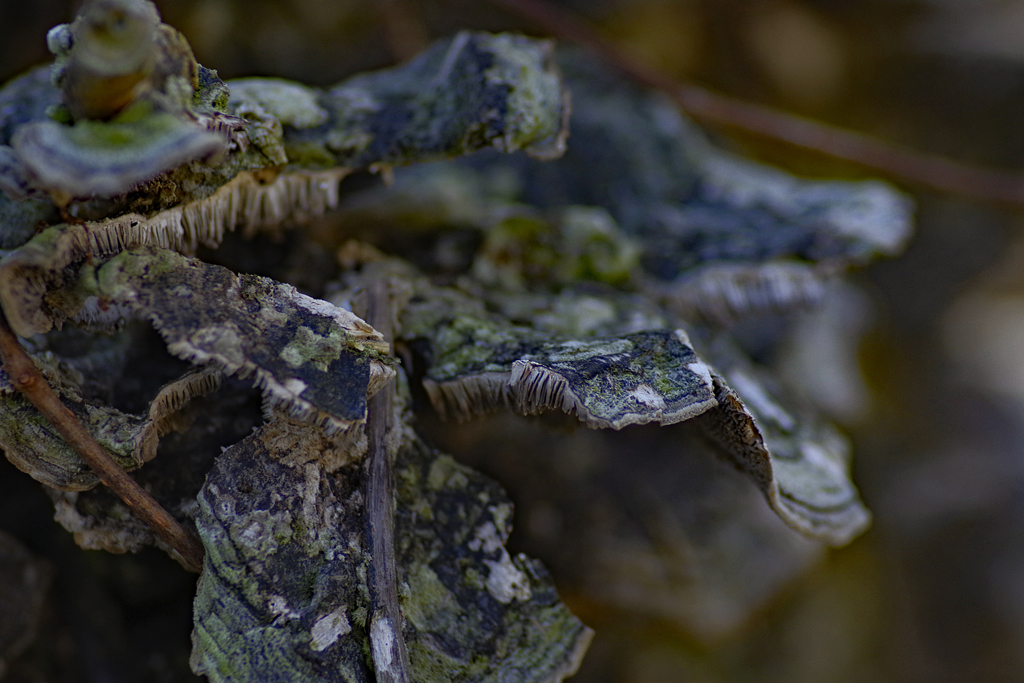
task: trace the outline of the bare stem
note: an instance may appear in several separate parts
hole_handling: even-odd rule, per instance
[[[535,24],[554,37],[590,48],[632,80],[670,95],[685,112],[708,123],[728,126],[849,161],[911,183],[975,199],[1024,205],[1024,175],[977,167],[934,155],[925,154],[885,142],[880,139],[774,109],[737,100],[692,84],[680,82],[631,58],[616,45],[576,16],[543,0],[487,0]]]
[[[177,552],[187,570],[199,573],[202,569],[204,550],[201,544],[190,534],[145,490],[112,460],[110,456],[93,438],[53,391],[15,336],[8,323],[4,314],[0,311],[0,358],[13,386],[24,395],[57,430],[68,444],[96,474],[104,485],[111,489],[132,511],[136,516],[151,527],[156,535]]]
[[[366,489],[368,528],[371,551],[369,578],[372,612],[370,626],[371,649],[378,683],[407,683],[411,681],[407,650],[403,634],[403,620],[398,601],[394,537],[393,454],[388,447],[387,438],[392,426],[394,383],[390,382],[371,398],[368,405],[366,430],[368,439],[368,475]],[[392,308],[386,281],[375,281],[369,291],[366,320],[392,344]]]

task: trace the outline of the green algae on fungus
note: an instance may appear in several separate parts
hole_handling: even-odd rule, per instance
[[[715,405],[710,370],[695,353],[683,329],[646,330],[593,339],[552,339],[548,332],[517,324],[484,308],[482,303],[457,290],[433,286],[424,278],[406,273],[411,300],[399,313],[399,337],[424,349],[431,360],[422,380],[433,405],[441,414],[463,419],[498,409],[509,409],[526,415],[553,409],[573,414],[590,427],[619,429],[632,424],[672,424],[695,416]],[[388,263],[366,270],[373,277],[387,271]],[[391,275],[397,279],[401,269],[396,268]],[[354,276],[353,287],[362,279]]]
[[[265,78],[232,79],[228,85],[234,101],[232,106],[237,107],[251,106],[259,108],[285,126],[301,129],[316,127],[326,123],[329,117],[329,112],[317,103],[317,90],[299,84],[281,79]]]
[[[637,242],[623,233],[605,210],[599,207],[571,206],[549,216],[527,207],[495,206],[484,234],[484,241],[473,263],[473,274],[481,282],[495,289],[510,291],[563,285],[591,281],[620,286],[629,281],[639,263],[640,252]]]
[[[394,375],[385,355],[389,347],[378,332],[350,312],[301,294],[291,286],[257,276],[237,275],[224,268],[152,247],[123,252],[101,266],[83,282],[86,297],[60,297],[63,302],[83,302],[61,314],[84,323],[111,325],[110,317],[126,314],[148,319],[161,334],[172,354],[199,365],[209,365],[229,375],[253,378],[271,405],[280,404],[299,419],[312,420],[331,433],[365,419],[366,399]],[[98,296],[103,298],[107,309],[99,305]]]
[[[222,454],[200,493],[197,526],[208,553],[194,608],[192,669],[215,683],[275,680],[373,682],[375,678],[370,657],[369,598],[365,582],[370,558],[364,542],[365,508],[361,483],[365,474],[358,459],[331,474],[315,458],[302,465],[285,465],[279,436],[270,437],[270,424]],[[513,559],[503,545],[510,530],[510,504],[496,483],[426,447],[399,419],[400,445],[395,467],[397,480],[396,553],[404,627],[414,681],[509,681],[556,683],[575,672],[592,634],[558,600],[552,582],[539,563],[520,556]],[[295,424],[287,449],[317,452],[320,437],[312,427]],[[450,476],[431,476],[443,460]],[[431,510],[431,515],[417,515],[413,510]],[[485,577],[478,585],[471,576]]]
[[[400,389],[385,450],[395,456],[396,554],[402,622],[383,629],[370,620],[377,570],[368,548],[364,422],[368,397],[394,377],[384,337],[346,310],[299,294],[291,285],[231,271],[174,253],[218,246],[226,230],[256,231],[298,224],[339,205],[339,181],[356,168],[389,174],[392,167],[483,151],[474,158],[399,174],[395,187],[351,195],[337,237],[369,213],[394,230],[419,230],[407,243],[376,235],[379,244],[419,262],[413,250],[453,226],[470,235],[441,273],[447,288],[398,261],[346,265],[338,298],[356,302],[366,284],[386,279],[396,303],[396,341],[437,411],[465,419],[488,410],[564,410],[594,429],[693,421],[755,484],[778,516],[806,536],[838,546],[862,531],[870,519],[849,477],[846,443],[809,413],[792,409],[760,369],[714,344],[716,323],[817,297],[823,276],[900,248],[907,235],[908,202],[884,185],[810,182],[724,155],[666,104],[568,56],[563,62],[579,90],[575,136],[564,161],[540,166],[525,157],[552,159],[565,150],[568,98],[549,43],[516,36],[463,32],[403,65],[319,89],[275,79],[248,79],[229,84],[196,63],[180,35],[146,14],[146,0],[91,0],[84,11],[101,26],[111,6],[140,9],[140,60],[130,55],[114,80],[88,67],[85,20],[50,34],[55,85],[38,69],[0,90],[0,185],[4,190],[2,247],[15,249],[0,264],[0,301],[16,332],[27,337],[70,321],[90,332],[108,333],[133,316],[150,321],[171,353],[200,367],[163,388],[145,416],[115,413],[67,382],[57,390],[128,468],[149,459],[183,402],[218,385],[222,373],[253,378],[264,391],[263,426],[255,403],[243,429],[168,477],[163,456],[139,471],[150,482],[187,480],[167,500],[178,517],[194,517],[208,553],[194,608],[192,668],[214,680],[373,680],[388,638],[404,637],[416,681],[558,681],[576,670],[591,634],[560,602],[543,566],[506,550],[512,507],[494,482],[425,446],[411,430],[407,387]],[[45,432],[20,395],[0,394],[0,439],[37,477],[68,489],[87,486],[81,467]],[[154,540],[103,488],[54,494],[59,518],[80,543],[123,552]],[[737,563],[755,554],[757,526],[746,537],[722,532],[699,551],[711,555],[730,543]],[[53,223],[71,198],[70,212],[88,225],[55,225],[32,237],[38,220]],[[692,429],[670,446],[680,453],[706,455]],[[234,416],[219,394],[215,411]],[[14,211],[9,197],[32,197]]]
[[[48,193],[60,207],[72,200],[117,196],[187,162],[207,158],[226,149],[229,140],[219,133],[206,130],[193,112],[200,71],[186,40],[174,29],[161,23],[155,6],[147,0],[89,0],[74,23],[53,28],[46,42],[57,58],[52,68],[52,84],[61,90],[62,108],[50,118],[25,122],[11,133],[5,187],[16,194]]]
[[[171,138],[139,136],[136,144],[119,146],[114,153],[95,155],[90,151],[103,147],[83,131],[111,131],[128,123],[92,121],[78,134],[88,145],[69,135],[74,128],[47,119],[45,109],[58,97],[54,86],[34,72],[8,83],[0,93],[0,102],[9,101],[0,116],[0,187],[17,198],[48,193],[82,199],[79,212],[89,221],[116,220],[116,224],[137,223],[145,243],[165,244],[179,239],[182,228],[191,235],[183,243],[217,245],[224,231],[243,224],[251,229],[278,226],[287,219],[315,215],[337,205],[337,182],[353,169],[386,167],[455,156],[490,147],[510,152],[521,148],[544,157],[561,153],[566,132],[567,96],[550,58],[551,43],[513,36],[464,33],[449,41],[442,41],[417,60],[398,67],[355,77],[325,92],[277,80],[246,79],[226,104],[227,112],[218,111],[216,94],[224,87],[214,73],[200,67],[194,120],[181,118],[179,137],[196,130],[195,138],[183,148],[162,144]],[[15,143],[22,128],[25,141],[34,141],[40,129],[63,146],[40,148],[57,153],[35,160],[22,156]],[[65,156],[107,181],[94,187],[59,175]],[[199,158],[212,150],[214,137],[227,151],[204,161]],[[285,105],[278,93],[302,92]],[[4,230],[22,235],[22,226],[10,225]],[[48,180],[43,181],[31,170],[36,166]],[[184,148],[194,151],[186,164]]]
[[[422,385],[439,415],[464,420],[486,413],[503,410],[529,415],[553,409],[576,415],[587,427],[621,429],[629,425],[650,424],[670,425],[692,419],[738,468],[753,480],[775,514],[806,537],[842,546],[864,530],[871,520],[849,475],[849,445],[811,412],[791,410],[756,378],[762,373],[723,341],[699,327],[699,353],[683,329],[665,327],[666,318],[641,315],[638,321],[622,313],[632,299],[613,290],[588,293],[588,300],[604,303],[601,326],[609,337],[564,336],[575,322],[539,320],[536,325],[518,324],[457,289],[434,286],[412,268],[392,259],[365,264],[362,273],[348,275],[346,285],[357,289],[365,279],[384,277],[405,282],[409,300],[399,313],[398,337],[417,353],[413,363],[422,369]],[[495,297],[499,308],[525,310],[514,295]],[[570,290],[567,301],[579,300]]]
[[[104,122],[82,121],[71,127],[52,122],[40,122],[27,125],[18,130],[12,141],[13,150],[36,185],[74,198],[105,197],[115,196],[186,162],[210,156],[225,149],[226,143],[222,136],[207,131],[173,114],[161,113],[146,116],[136,121],[120,122]]]
[[[552,343],[524,343],[503,359],[487,358],[482,366],[477,362],[466,362],[459,350],[438,359],[450,371],[441,376],[432,369],[423,383],[432,402],[442,415],[450,414],[465,419],[473,414],[504,406],[522,414],[532,414],[554,409],[574,414],[590,427],[621,429],[627,425],[653,422],[666,425],[689,419],[717,405],[712,390],[710,371],[691,349],[684,332],[678,330],[640,333],[618,338]],[[482,348],[472,343],[466,349]]]

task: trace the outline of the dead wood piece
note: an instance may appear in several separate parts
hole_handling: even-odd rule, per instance
[[[392,420],[394,386],[390,381],[368,402],[366,432],[368,439],[366,492],[368,532],[371,551],[371,560],[368,573],[372,610],[369,627],[371,650],[378,683],[407,683],[411,680],[409,659],[403,632],[403,618],[398,601],[398,583],[394,533],[395,511],[393,472],[394,453],[388,438]],[[373,283],[368,299],[367,320],[389,342],[392,337],[393,315],[387,283],[381,279]]]

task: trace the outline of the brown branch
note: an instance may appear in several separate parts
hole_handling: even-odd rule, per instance
[[[102,483],[118,495],[137,517],[150,526],[156,534],[178,553],[185,568],[198,574],[202,569],[204,550],[201,544],[190,534],[153,498],[133,479],[111,459],[109,455],[93,438],[53,391],[15,336],[4,314],[0,311],[0,358],[11,382],[57,430],[65,441],[96,474]]]
[[[394,537],[394,505],[392,467],[393,454],[388,447],[388,436],[392,426],[394,382],[388,382],[368,403],[366,430],[368,441],[368,476],[366,486],[368,529],[371,551],[371,560],[368,575],[372,612],[370,626],[371,648],[378,683],[411,683],[410,667],[403,631],[403,618],[399,607]],[[392,309],[387,283],[378,279],[370,288],[365,319],[392,344]]]
[[[1024,175],[972,166],[943,157],[921,153],[882,141],[876,138],[763,106],[742,102],[694,85],[680,82],[635,60],[576,16],[543,0],[487,0],[531,22],[556,38],[588,47],[636,82],[662,91],[671,96],[685,112],[708,123],[732,127],[855,163],[905,181],[922,185],[937,190],[982,200],[1024,204]]]

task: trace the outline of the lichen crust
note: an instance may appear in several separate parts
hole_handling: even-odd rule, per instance
[[[350,312],[300,294],[294,287],[256,276],[238,276],[223,267],[212,265],[166,250],[144,247],[123,252],[101,265],[89,285],[108,302],[149,320],[163,337],[172,354],[200,365],[210,365],[228,375],[250,377],[263,389],[269,405],[281,405],[297,418],[313,421],[333,433],[365,419],[366,397],[394,375],[385,356],[389,347],[378,332]],[[64,310],[63,315],[74,318],[81,313],[77,310]],[[77,297],[62,297],[66,301],[76,301]]]
[[[385,653],[399,629],[369,618],[369,595],[365,584],[370,556],[364,544],[365,506],[360,489],[364,473],[357,462],[330,474],[314,461],[298,467],[287,465],[268,436],[267,427],[223,452],[200,494],[197,525],[207,551],[206,568],[200,580],[195,606],[192,669],[215,683],[278,680],[370,682],[375,679],[373,667],[372,649]],[[538,563],[521,556],[512,559],[503,545],[509,533],[511,507],[496,483],[430,450],[409,434],[396,461],[397,496],[396,547],[404,627],[399,627],[408,647],[414,681],[513,681],[555,683],[575,671],[592,635],[559,601],[549,577]],[[316,447],[319,438],[309,426],[297,425],[291,448]],[[413,510],[433,510],[428,516],[412,514]],[[442,468],[449,476],[431,476]]]
[[[845,545],[862,533],[870,524],[871,518],[850,478],[850,445],[834,428],[807,414],[800,414],[785,406],[785,402],[774,395],[778,393],[756,370],[739,360],[720,356],[717,361],[724,373],[712,375],[719,405],[698,420],[710,440],[716,443],[740,470],[748,474],[762,491],[771,507],[785,523],[806,536],[837,546]]]
[[[468,337],[463,345],[437,355],[438,364],[429,371],[424,383],[433,403],[442,414],[465,418],[503,406],[525,415],[556,409],[575,415],[590,427],[619,429],[632,424],[673,424],[696,416],[716,405],[709,370],[684,340],[686,335],[671,331],[649,331],[614,338],[555,343],[520,337],[515,345],[495,346],[477,336]]]

